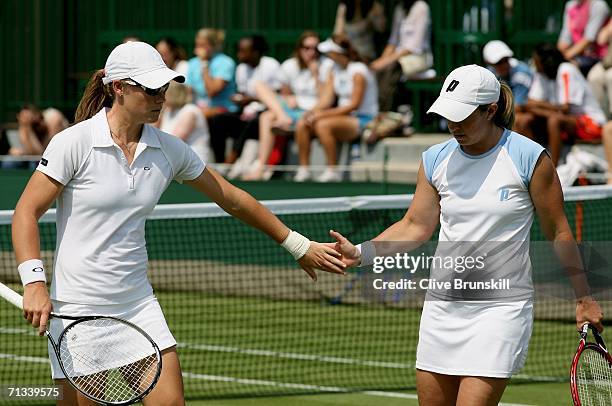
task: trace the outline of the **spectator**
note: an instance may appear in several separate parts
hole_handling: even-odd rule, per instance
[[[534,60],[538,74],[529,94],[527,109],[532,114],[545,118],[548,137],[548,144],[552,161],[556,167],[560,157],[562,142],[571,142],[577,139],[591,143],[600,143],[602,127],[605,121],[605,116],[583,75],[575,65],[565,61],[560,51],[549,45],[544,45],[537,48],[534,54]]]
[[[393,108],[399,82],[402,75],[409,78],[427,70],[433,65],[433,59],[431,51],[431,15],[428,3],[423,0],[403,0],[395,7],[391,35],[382,55],[370,64],[371,69],[377,73],[377,77],[379,89],[379,104],[382,111],[388,111]]]
[[[162,57],[165,64],[171,69],[184,76],[187,76],[188,67],[188,63],[186,60],[186,51],[171,37],[162,37],[157,43],[155,47]]]
[[[202,28],[196,33],[195,42],[194,57],[188,61],[188,69],[185,83],[193,89],[195,102],[201,109],[207,119],[222,113],[237,111],[236,107],[231,100],[231,95],[235,93],[235,62],[228,56],[221,52],[225,36],[224,31],[207,28]]]
[[[506,82],[510,87],[514,96],[515,108],[520,111],[523,106],[527,103],[527,98],[533,79],[533,73],[527,64],[518,60],[513,58],[513,52],[503,41],[495,40],[487,43],[483,49],[483,59],[488,65],[489,70],[495,74],[498,79]]]
[[[296,126],[296,139],[299,150],[299,162],[300,166],[294,180],[299,182],[308,180],[311,176],[308,168],[310,156],[310,143],[313,136],[318,137],[325,151],[328,166],[317,180],[321,182],[340,181],[343,176],[333,168],[337,163],[337,141],[352,141],[359,137],[360,131],[378,114],[377,89],[376,81],[366,65],[361,61],[357,53],[352,48],[348,39],[343,36],[334,36],[333,40],[329,39],[319,44],[318,50],[331,59],[334,63],[316,106],[311,110],[305,113]],[[336,107],[331,107],[335,98],[339,99]]]
[[[597,34],[604,25],[608,19],[610,10],[607,4],[604,0],[571,0],[566,3],[563,18],[563,23],[557,46],[567,61],[575,62],[584,76],[586,76],[590,70],[606,53],[606,47],[598,44],[595,42]]]
[[[194,151],[204,162],[208,162],[209,156],[209,134],[207,122],[200,110],[192,101],[192,93],[190,88],[182,84],[172,81],[167,91],[163,110],[160,121],[160,130],[178,137],[188,144]]]
[[[68,122],[63,114],[58,110],[54,108],[48,108],[42,112],[32,105],[26,105],[17,115],[19,139],[22,148],[11,148],[8,153],[15,156],[32,155],[41,155],[52,137],[64,129],[68,127]]]
[[[320,89],[332,64],[329,59],[321,60],[317,47],[320,40],[317,33],[310,31],[305,31],[301,35],[296,44],[293,57],[282,63],[280,70],[281,93],[280,97],[268,86],[262,83],[256,84],[256,93],[259,100],[263,102],[268,109],[260,115],[259,126],[259,157],[251,171],[244,179],[249,180],[257,180],[271,176],[271,172],[263,172],[273,147],[274,137],[273,130],[290,134],[294,131],[296,122],[301,118],[305,111],[309,111],[316,105]]]
[[[373,60],[376,56],[375,44],[374,37],[375,33],[381,33],[385,30],[386,20],[383,7],[379,2],[372,0],[340,0],[337,10],[335,24],[333,33],[347,36],[354,48],[361,57],[368,61]]]
[[[597,99],[602,107],[607,105],[607,109],[604,110],[609,112],[609,116],[612,111],[612,27],[612,20],[609,20],[608,24],[600,31],[597,37],[597,43],[609,47],[605,57],[592,68],[588,74],[587,79]]]
[[[280,65],[275,59],[265,55],[268,49],[268,45],[264,37],[260,35],[252,35],[241,38],[238,44],[237,56],[240,63],[236,70],[236,84],[238,93],[232,95],[231,99],[239,108],[238,112],[225,113],[214,117],[209,120],[209,125],[211,133],[211,143],[217,162],[234,163],[240,154],[247,139],[258,139],[258,115],[264,107],[257,101],[255,85],[258,81],[264,83],[276,91],[281,87],[278,77]],[[225,157],[225,144],[228,137],[234,138],[234,144],[231,152]],[[236,177],[241,173],[234,173]]]

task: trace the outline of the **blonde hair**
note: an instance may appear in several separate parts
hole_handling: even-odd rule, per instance
[[[207,41],[216,52],[220,51],[223,47],[223,44],[225,40],[225,30],[219,30],[211,28],[202,28],[196,32],[196,39],[202,39]]]
[[[500,82],[500,95],[497,103],[498,107],[493,119],[493,123],[499,127],[503,128],[512,129],[514,125],[515,117],[514,99],[512,91],[508,84],[505,82]],[[484,111],[488,109],[489,105],[482,105],[478,108]]]
[[[88,83],[81,99],[75,113],[75,123],[77,123],[89,119],[99,112],[104,107],[112,107],[114,100],[114,96],[111,88],[112,84],[110,83],[106,85],[103,84],[102,79],[104,76],[104,69],[100,69],[92,75]]]
[[[170,108],[177,109],[182,107],[192,101],[192,94],[190,88],[185,85],[178,83],[174,81],[171,81],[168,89],[165,95],[165,102]]]

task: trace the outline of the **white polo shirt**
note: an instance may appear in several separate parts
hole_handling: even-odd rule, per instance
[[[129,166],[122,151],[112,140],[106,116],[107,109],[103,109],[92,118],[77,124],[55,135],[45,150],[37,170],[63,184],[64,188],[57,201],[57,242],[53,277],[51,287],[51,298],[63,302],[97,304],[118,304],[133,301],[152,294],[152,288],[147,278],[147,255],[145,239],[145,221],[172,180],[181,181],[195,179],[203,172],[205,165],[186,143],[149,125],[144,125],[133,162]]]

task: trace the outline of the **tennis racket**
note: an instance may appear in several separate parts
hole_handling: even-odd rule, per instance
[[[572,364],[570,375],[570,384],[573,401],[575,406],[607,406],[612,405],[612,357],[608,352],[604,342],[597,329],[587,323],[583,327],[580,333],[581,338],[575,355]],[[595,339],[595,343],[587,342],[587,335],[590,327]]]
[[[136,325],[114,317],[98,316],[76,317],[52,313],[50,317],[73,320],[61,333],[56,341],[47,329],[46,335],[53,348],[62,370],[71,385],[89,399],[107,405],[128,405],[139,401],[151,391],[157,382],[161,372],[162,360],[159,348],[149,335]],[[17,307],[23,310],[23,297],[0,282],[0,296]]]

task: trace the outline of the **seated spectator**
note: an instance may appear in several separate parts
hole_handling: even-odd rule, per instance
[[[534,61],[538,74],[535,79],[529,94],[529,98],[526,108],[527,114],[541,117],[545,120],[548,137],[548,145],[552,161],[556,166],[559,161],[562,143],[572,143],[576,138],[583,142],[600,143],[602,127],[605,122],[605,116],[583,75],[575,65],[566,61],[560,51],[549,44],[537,47],[534,56]],[[529,136],[529,132],[522,133]]]
[[[207,28],[202,28],[196,33],[194,54],[197,55],[188,61],[188,67],[185,84],[193,89],[195,102],[201,109],[206,119],[222,113],[237,111],[237,108],[231,100],[231,96],[235,93],[235,63],[232,58],[222,53],[222,49],[225,35],[224,31]]]
[[[309,111],[305,113],[296,125],[296,139],[299,150],[299,167],[294,180],[300,182],[310,179],[311,175],[308,167],[310,158],[310,143],[313,136],[317,137],[324,149],[328,166],[317,180],[321,182],[338,181],[342,180],[342,174],[333,169],[337,162],[337,141],[347,142],[355,140],[368,122],[378,114],[377,87],[374,77],[367,67],[352,48],[347,38],[342,36],[334,36],[333,40],[329,39],[319,44],[318,50],[334,62],[317,104]],[[333,103],[337,97],[337,107],[332,107]]]
[[[604,110],[608,112],[608,116],[612,116],[612,18],[599,33],[597,37],[597,44],[607,46],[608,50],[604,58],[593,67],[588,74],[587,79],[597,99],[602,107],[607,106]]]
[[[268,49],[268,45],[264,37],[260,35],[251,35],[241,38],[238,44],[237,57],[240,63],[236,70],[236,84],[238,93],[232,95],[231,99],[240,109],[236,112],[225,113],[213,117],[208,121],[211,134],[211,143],[217,162],[234,163],[240,154],[247,139],[258,139],[258,114],[265,108],[258,102],[255,87],[258,82],[264,83],[275,91],[280,88],[279,75],[280,64],[273,58],[265,55]],[[235,138],[232,150],[226,157],[225,152],[226,139]],[[241,173],[234,173],[236,177]]]
[[[423,0],[403,0],[395,7],[391,35],[382,55],[370,64],[370,68],[377,73],[379,92],[378,100],[382,111],[390,111],[394,106],[399,82],[402,75],[408,78],[425,71],[433,65],[433,59],[431,51],[431,15],[428,3]]]
[[[376,56],[375,44],[374,37],[375,33],[381,33],[385,30],[386,22],[386,18],[384,12],[384,8],[378,1],[370,0],[340,0],[337,10],[333,33],[339,35],[343,35],[347,36],[357,53],[367,61],[373,60]]]
[[[557,47],[562,53],[566,60],[573,62],[577,65],[584,76],[586,77],[591,68],[605,55],[607,48],[596,43],[597,34],[608,20],[610,11],[606,1],[602,0],[571,0],[566,3],[563,18],[563,23],[557,45]]]
[[[207,123],[199,108],[192,101],[192,93],[190,88],[174,81],[171,81],[168,90],[166,91],[164,107],[160,119],[160,129],[181,139],[189,145],[194,151],[204,162],[208,162],[209,156],[209,132]]]
[[[285,61],[281,66],[279,74],[281,85],[280,97],[268,86],[260,82],[256,86],[256,93],[259,100],[267,106],[268,110],[261,113],[259,121],[259,155],[255,165],[249,174],[243,177],[244,180],[261,180],[265,173],[269,177],[272,172],[264,172],[265,166],[272,151],[274,140],[273,129],[290,135],[294,131],[295,125],[305,112],[310,110],[316,105],[320,89],[323,84],[332,65],[329,59],[321,60],[317,47],[320,41],[317,33],[310,31],[305,31],[301,35],[296,44],[293,57]]]
[[[164,37],[159,40],[155,46],[156,50],[160,53],[164,62],[169,68],[186,77],[188,70],[188,63],[186,60],[186,55],[185,51],[176,41],[176,40],[170,37]]]
[[[42,112],[32,105],[26,105],[17,115],[19,139],[22,148],[10,148],[9,155],[19,156],[30,155],[41,155],[44,150],[53,136],[68,127],[68,122],[63,114],[58,110],[54,108],[50,108],[46,109]]]
[[[533,79],[533,73],[526,63],[514,59],[512,50],[502,41],[495,40],[487,43],[483,49],[483,59],[488,65],[489,70],[495,74],[498,79],[506,82],[510,87],[514,96],[515,108],[519,112],[527,102],[527,98]]]

